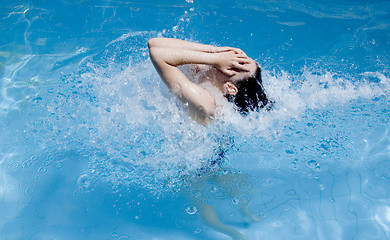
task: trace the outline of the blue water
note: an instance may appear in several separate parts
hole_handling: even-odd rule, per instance
[[[198,207],[188,195],[204,192],[202,199],[215,208],[221,220],[253,239],[390,239],[390,104],[390,3],[386,1],[263,1],[257,0],[235,1],[176,0],[162,1],[96,1],[6,1],[2,0],[0,9],[0,239],[18,240],[35,239],[230,239],[202,222]],[[235,113],[228,113],[219,121],[206,128],[194,123],[160,80],[150,61],[146,45],[150,37],[175,37],[208,44],[239,47],[262,65],[264,86],[275,104],[270,112],[255,113],[244,118]],[[206,161],[216,155],[217,149],[224,150],[224,167],[229,170],[220,175],[237,176],[228,183],[209,182],[199,187],[187,178]],[[250,223],[238,213],[244,205],[261,221]]]

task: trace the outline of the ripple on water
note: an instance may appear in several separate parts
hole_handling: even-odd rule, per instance
[[[24,192],[25,192],[26,195],[31,195],[32,194],[36,191],[35,188],[31,187],[27,187]]]
[[[175,225],[179,228],[183,228],[185,227],[189,224],[190,220],[188,217],[181,217],[177,219],[176,218]]]
[[[3,79],[3,84],[1,87],[0,104],[0,108],[7,110],[13,110],[17,109],[21,106],[27,102],[32,100],[35,102],[39,102],[39,97],[37,96],[39,92],[37,87],[39,80],[35,77],[27,81],[23,81],[15,82],[11,79],[6,79],[8,78]]]
[[[247,180],[245,179],[236,180],[239,181],[236,184],[237,189],[241,191],[249,191],[253,188],[253,184]]]
[[[220,185],[216,186],[212,186],[209,190],[210,195],[216,199],[225,199],[229,196],[232,191],[231,186],[225,185]]]
[[[91,189],[92,185],[91,177],[87,174],[82,174],[77,178],[76,182],[77,188],[80,191],[87,191]]]

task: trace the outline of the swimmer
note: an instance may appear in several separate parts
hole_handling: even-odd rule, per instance
[[[153,38],[148,41],[148,45],[151,59],[161,78],[167,86],[184,104],[187,108],[191,117],[198,122],[205,125],[214,119],[218,117],[220,104],[224,101],[232,102],[235,109],[244,115],[251,111],[255,111],[268,106],[269,102],[262,85],[260,66],[240,49],[231,47],[219,47],[195,43],[177,39],[165,38]],[[233,228],[221,222],[213,208],[205,200],[206,196],[195,189],[197,185],[201,189],[209,181],[224,185],[231,185],[233,180],[242,177],[237,175],[223,176],[216,174],[207,176],[200,174],[193,183],[190,195],[198,195],[191,199],[198,207],[201,218],[205,223],[216,230],[229,236],[235,240],[248,239],[245,235]],[[245,218],[257,223],[258,218],[248,210],[248,206],[244,206],[239,210]],[[236,190],[231,193],[232,197],[236,197],[243,193]],[[183,66],[191,70],[183,72]],[[191,71],[196,74],[187,74]]]
[[[266,106],[269,101],[263,89],[261,77],[261,68],[254,60],[250,58],[240,49],[231,47],[219,47],[195,43],[177,39],[165,38],[153,38],[148,41],[148,45],[151,59],[157,71],[164,82],[167,86],[188,108],[190,115],[197,121],[206,125],[211,120],[216,118],[218,114],[218,103],[224,99],[234,103],[236,109],[241,113],[245,115],[250,111],[254,111]],[[191,65],[201,78],[196,82],[185,75],[179,67],[185,65]],[[206,89],[204,85],[210,85],[215,90]]]

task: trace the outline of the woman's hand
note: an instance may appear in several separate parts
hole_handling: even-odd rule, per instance
[[[232,51],[238,54],[245,54],[246,57],[246,54],[241,49],[232,47],[214,47],[214,51],[212,52],[216,53],[225,52]]]
[[[214,66],[227,76],[232,77],[236,75],[237,73],[242,72],[250,72],[250,70],[248,66],[249,63],[250,65],[250,60],[246,54],[240,50],[242,52],[238,52],[239,49],[236,49],[228,47],[222,47],[224,48],[220,48],[220,52],[215,53],[216,57],[216,62]]]

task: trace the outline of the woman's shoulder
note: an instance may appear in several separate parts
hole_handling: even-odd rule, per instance
[[[209,75],[208,72],[210,71],[211,67],[207,65],[201,64],[187,64],[179,66],[179,69],[193,82],[199,84],[205,81],[205,78]]]

